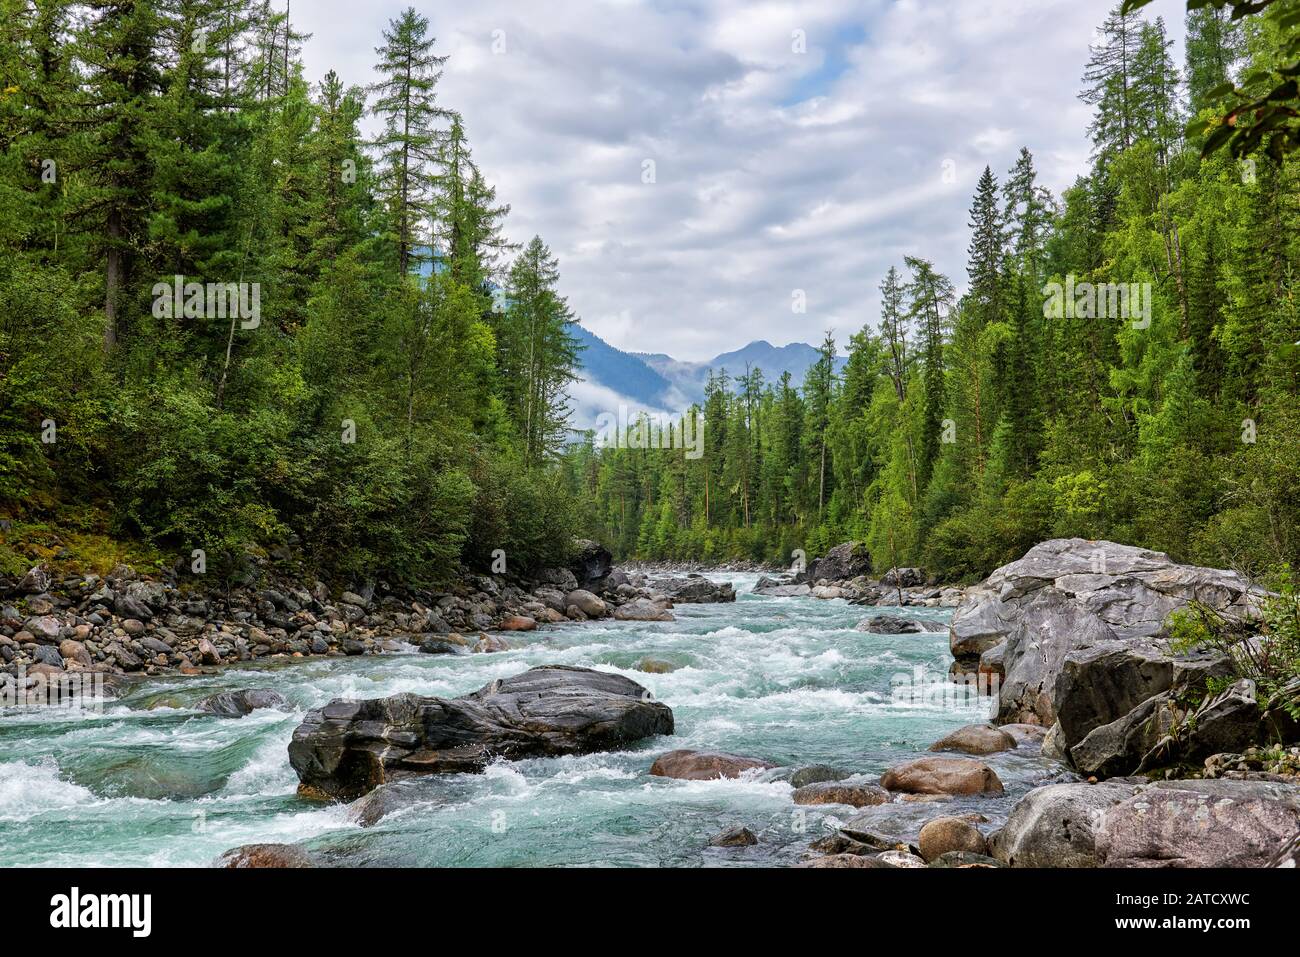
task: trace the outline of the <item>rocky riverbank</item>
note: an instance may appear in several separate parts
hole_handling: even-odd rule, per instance
[[[24,681],[28,687],[68,675],[103,675],[108,689],[132,677],[171,673],[196,674],[209,667],[267,659],[367,655],[417,648],[430,654],[488,653],[510,647],[508,633],[556,624],[602,619],[671,621],[674,603],[735,601],[734,590],[695,574],[680,576],[614,568],[609,552],[595,542],[581,542],[569,567],[544,569],[527,578],[468,574],[446,592],[408,590],[374,582],[335,592],[320,581],[300,582],[266,571],[258,584],[216,591],[199,577],[152,579],[121,566],[107,575],[54,575],[40,565],[19,579],[0,579],[0,682]]]
[[[848,821],[834,838],[813,844],[809,866],[1017,866],[1046,867],[1295,866],[1300,825],[1300,726],[1294,717],[1300,698],[1300,681],[1293,679],[1266,698],[1240,670],[1240,662],[1221,648],[1174,649],[1168,637],[1170,615],[1194,602],[1244,626],[1257,619],[1266,594],[1234,572],[1180,565],[1162,554],[1112,543],[1075,540],[1046,541],[969,592],[952,618],[950,640],[956,676],[978,671],[998,679],[995,722],[968,727],[933,744],[931,750],[979,756],[1027,748],[1059,761],[1073,781],[1034,788],[1019,801],[1002,828],[980,828],[978,819],[941,817],[923,825],[917,844],[872,831],[869,819]],[[957,795],[1002,792],[995,771],[974,757],[923,758],[892,768],[878,781],[888,802],[925,794],[945,800]],[[1246,639],[1258,646],[1268,640],[1245,629]]]

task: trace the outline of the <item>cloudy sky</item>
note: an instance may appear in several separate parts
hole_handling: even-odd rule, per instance
[[[506,232],[519,242],[539,233],[560,259],[563,291],[585,325],[619,348],[700,360],[754,340],[816,342],[830,328],[840,341],[878,315],[880,278],[906,255],[924,255],[963,285],[968,206],[976,180],[987,163],[1000,177],[1028,145],[1048,186],[1058,193],[1087,165],[1089,109],[1075,99],[1090,40],[1114,0],[810,0],[794,3],[745,0],[546,0],[480,0],[462,5],[420,0],[414,6],[429,19],[437,50],[450,56],[439,92],[443,103],[462,112],[476,159],[512,210]],[[311,80],[333,67],[350,83],[370,83],[380,31],[410,0],[293,0],[294,25],[313,34],[303,53]],[[1147,16],[1164,15],[1181,53],[1183,0],[1156,0]],[[791,308],[797,289],[806,296],[806,313]]]

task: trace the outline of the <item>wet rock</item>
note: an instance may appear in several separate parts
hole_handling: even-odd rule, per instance
[[[831,781],[805,785],[795,790],[793,800],[795,804],[806,805],[841,804],[857,808],[890,803],[890,794],[882,788],[871,784],[854,784],[841,781]]]
[[[824,765],[813,765],[797,769],[790,777],[789,782],[796,789],[823,782],[837,782],[853,776],[851,772]]]
[[[473,653],[498,653],[513,650],[510,644],[504,637],[493,635],[481,634],[473,648]]]
[[[1107,867],[1258,867],[1266,865],[1282,846],[1300,830],[1300,790],[1293,786],[1260,781],[1194,780],[1163,782],[1147,787],[1105,812],[1096,836],[1097,861]]]
[[[582,589],[575,589],[565,596],[565,607],[574,606],[581,610],[586,617],[596,619],[605,617],[608,613],[608,607],[603,600],[588,590]]]
[[[974,755],[986,755],[1010,750],[1016,747],[1016,739],[1006,731],[987,724],[966,726],[952,732],[930,746],[929,751],[957,751]]]
[[[999,725],[1001,731],[1011,735],[1018,745],[1041,745],[1048,732],[1048,728],[1039,725],[1018,723]]]
[[[671,709],[651,699],[645,688],[619,675],[565,666],[543,666],[491,684],[467,696],[449,699],[406,694],[357,702],[338,700],[311,712],[295,732],[289,747],[290,762],[301,780],[300,794],[348,801],[387,781],[423,774],[481,771],[490,760],[566,755],[618,748],[652,735],[673,733]]]
[[[1055,868],[1080,868],[1097,866],[1096,833],[1104,812],[1124,801],[1135,792],[1132,784],[1105,782],[1095,785],[1079,783],[1050,785],[1032,790],[1016,804],[1004,826],[991,840],[991,853],[996,859],[1014,867]]]
[[[896,635],[924,633],[924,628],[916,621],[898,616],[884,615],[878,615],[859,622],[855,627],[855,630],[884,635]]]
[[[197,703],[196,709],[222,717],[242,717],[255,710],[268,708],[285,709],[288,704],[286,700],[279,692],[268,688],[255,688],[221,692],[206,697]]]
[[[749,830],[742,826],[733,826],[721,832],[710,839],[709,845],[716,847],[734,847],[751,846],[758,843],[757,837]]]
[[[929,863],[929,867],[942,868],[999,868],[1007,866],[994,858],[982,854],[965,851],[951,851],[940,855]]]
[[[626,621],[661,621],[668,622],[676,620],[666,605],[658,603],[646,598],[637,598],[615,609],[613,617],[617,620]]]
[[[521,615],[510,615],[503,619],[500,625],[500,629],[506,631],[531,631],[537,629],[537,621],[533,618]]]
[[[846,542],[831,548],[826,555],[808,565],[806,580],[813,583],[820,580],[837,581],[848,580],[857,577],[870,575],[872,571],[871,558],[865,546],[859,542]]]
[[[772,764],[761,760],[718,751],[675,750],[662,755],[654,761],[649,771],[651,775],[687,780],[708,780],[724,778],[738,778],[747,772],[772,768]]]
[[[907,868],[923,868],[927,866],[925,860],[919,856],[908,851],[896,850],[890,850],[877,854],[877,860],[894,867]]]
[[[432,796],[428,788],[422,787],[422,782],[413,779],[387,783],[353,801],[346,811],[348,819],[364,828],[374,826],[387,816],[414,806],[432,803]]]
[[[825,868],[829,869],[846,868],[890,868],[896,866],[882,859],[884,855],[860,855],[846,853],[840,854],[817,856],[793,866],[797,868]]]
[[[950,852],[965,852],[982,855],[987,853],[987,843],[981,832],[970,823],[958,817],[942,817],[928,822],[922,827],[918,837],[919,854],[925,861],[930,862],[941,856]]]
[[[432,638],[427,638],[420,642],[419,649],[421,653],[430,654],[464,654],[469,650],[466,641],[459,635],[454,633]]]
[[[753,591],[756,594],[771,597],[808,597],[811,593],[811,586],[805,583],[796,584],[776,584],[764,586],[756,586]]]
[[[244,845],[224,852],[217,860],[215,866],[221,868],[239,869],[248,868],[297,869],[315,867],[309,854],[297,846],[285,844],[266,843]]]
[[[736,601],[734,587],[729,583],[715,583],[700,575],[693,575],[683,579],[672,579],[656,582],[656,587],[671,598],[676,603],[727,603]]]
[[[670,673],[677,670],[677,666],[673,663],[657,659],[649,658],[643,658],[633,665],[634,669],[645,673],[654,674],[661,674]]]
[[[891,767],[881,778],[881,784],[886,790],[919,794],[971,795],[1003,792],[1003,787],[996,773],[987,764],[967,758],[943,757],[931,757],[911,761]]]

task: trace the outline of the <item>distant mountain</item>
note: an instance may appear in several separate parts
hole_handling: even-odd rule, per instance
[[[606,412],[617,415],[620,404],[636,410],[680,412],[693,403],[702,402],[709,373],[725,371],[733,377],[745,374],[747,369],[761,368],[766,381],[776,382],[784,372],[789,372],[795,383],[801,385],[808,369],[818,360],[818,350],[807,343],[793,343],[779,347],[760,340],[701,362],[680,361],[665,354],[631,353],[617,349],[580,325],[570,328],[573,335],[585,348],[579,355],[582,380],[571,389],[574,428],[591,428],[599,415]],[[846,359],[836,358],[837,371],[842,369]]]
[[[733,378],[745,374],[749,369],[762,368],[765,380],[775,382],[785,372],[789,372],[795,383],[801,385],[807,371],[817,360],[819,354],[817,349],[807,343],[792,343],[778,347],[759,339],[739,349],[724,353],[702,362],[684,362],[662,354],[633,354],[644,361],[648,366],[669,380],[691,401],[703,401],[705,387],[710,371],[717,372],[725,371]],[[837,358],[837,370],[843,367],[845,359]]]

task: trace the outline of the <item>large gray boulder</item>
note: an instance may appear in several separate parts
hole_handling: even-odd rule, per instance
[[[736,601],[736,596],[733,585],[727,582],[716,583],[697,573],[684,578],[665,579],[654,582],[654,588],[672,598],[674,603],[726,603]]]
[[[872,574],[871,558],[864,545],[859,542],[846,542],[831,548],[825,556],[810,563],[805,574],[801,579],[810,582],[816,582],[823,579],[831,581],[842,581]]]
[[[1262,781],[1212,780],[1162,782],[1143,789],[1104,813],[1095,837],[1098,863],[1110,867],[1259,867],[1266,866],[1300,828],[1300,786]]]
[[[309,797],[351,801],[383,783],[420,774],[481,771],[491,760],[565,755],[620,748],[648,736],[673,733],[673,714],[667,706],[652,700],[644,687],[620,675],[567,666],[543,666],[494,682],[467,696],[449,699],[407,694],[361,701],[336,700],[309,713],[289,744],[290,763],[300,778],[300,793]]]
[[[1169,614],[1196,599],[1226,616],[1241,617],[1253,611],[1261,594],[1236,572],[1176,564],[1163,553],[1102,541],[1060,538],[1037,545],[1022,558],[995,571],[984,583],[969,591],[954,615],[950,629],[950,647],[957,660],[975,661],[989,649],[1005,643],[998,721],[1051,725],[1060,720],[1066,747],[1079,743],[1090,731],[1122,716],[1151,696],[1202,679],[1223,665],[1206,654],[1183,660],[1170,654],[1161,634]]]
[[[591,540],[577,540],[575,544],[575,554],[569,565],[578,586],[584,586],[605,578],[612,571],[612,556],[608,549],[599,543]]]
[[[1049,785],[1032,790],[1017,803],[1004,826],[991,840],[991,853],[997,860],[1014,867],[1082,868],[1097,866],[1095,840],[1103,813],[1134,794],[1135,785],[1116,782],[1104,782],[1094,785],[1080,783]]]

